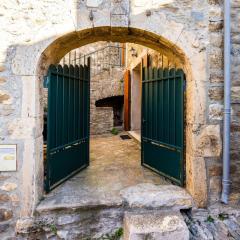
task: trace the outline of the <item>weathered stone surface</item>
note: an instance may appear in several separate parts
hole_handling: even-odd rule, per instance
[[[17,188],[17,184],[9,182],[6,182],[5,184],[0,187],[1,190],[9,192],[15,190]]]
[[[213,205],[210,209],[206,210],[200,210],[194,211],[190,214],[184,215],[184,218],[190,232],[190,239],[194,240],[198,240],[200,239],[204,240],[225,239],[229,239],[236,240],[240,238],[240,227],[238,223],[239,209],[233,207],[229,207],[225,205]]]
[[[0,209],[0,222],[6,221],[12,218],[13,214],[11,210],[5,209]]]
[[[222,166],[217,165],[213,165],[209,167],[208,172],[209,170],[209,175],[210,177],[215,176],[221,176],[222,172]]]
[[[215,101],[223,100],[223,91],[224,91],[223,87],[212,87],[211,89],[210,87],[208,94],[209,94],[209,98],[212,100],[217,100]]]
[[[10,104],[11,103],[11,99],[10,95],[1,91],[0,92],[0,103],[3,104]]]
[[[143,214],[126,213],[124,217],[124,240],[141,240],[145,239],[160,240],[171,240],[175,239],[188,240],[189,238],[189,231],[183,219],[183,218],[179,212],[153,211],[155,212],[141,213]]]
[[[4,70],[6,69],[5,66],[1,65],[0,65],[0,72],[6,71]]]
[[[142,183],[144,184],[139,184],[135,186],[124,189],[121,192],[121,196],[123,197],[124,201],[129,207],[148,208],[162,208],[166,209],[171,208],[175,210],[182,209],[188,209],[194,206],[192,198],[185,190],[177,186],[169,185],[156,185],[149,183]]]
[[[223,119],[223,112],[224,106],[221,104],[215,103],[217,104],[213,104],[209,105],[209,119],[215,121],[213,120],[217,120],[218,121]]]
[[[102,0],[87,0],[86,3],[87,7],[91,7],[95,8],[99,6],[102,2]]]
[[[0,233],[3,233],[7,231],[10,225],[9,223],[4,223],[6,224],[0,224]]]
[[[0,194],[0,202],[8,202],[10,199],[9,195],[5,194]]]
[[[70,224],[76,222],[80,220],[79,217],[75,216],[76,217],[69,215],[63,215],[59,217],[57,221],[58,226],[59,225],[63,225]]]
[[[4,84],[6,82],[6,78],[2,77],[0,77],[0,84]]]
[[[236,87],[232,87],[231,92],[231,99],[233,103],[240,103],[240,86],[234,86]]]
[[[198,139],[196,143],[196,154],[197,152],[198,156],[211,157],[219,157],[222,151],[222,144],[220,130],[220,126],[218,125],[208,125],[203,129],[197,138]]]

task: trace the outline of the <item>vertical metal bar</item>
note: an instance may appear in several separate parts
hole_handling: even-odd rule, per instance
[[[55,98],[56,98],[55,102],[56,100],[55,105],[56,103],[55,109],[56,107],[55,114],[55,130],[56,128],[55,133],[55,143],[54,145],[55,147],[58,146],[58,120],[57,122],[58,116],[58,112],[59,110],[58,105],[59,85],[59,74],[58,67],[56,67],[56,72],[57,70],[56,75],[57,75],[56,84],[56,94]]]
[[[68,58],[69,62],[68,64],[69,64],[70,67],[71,61],[70,63],[71,59],[71,52],[69,52],[69,60]]]
[[[63,85],[62,93],[63,103],[63,107],[62,105],[63,112],[62,116],[63,116],[62,121],[63,125],[62,123],[63,128],[62,135],[62,143],[65,144],[65,134],[64,136],[65,130],[64,132],[65,128],[65,83],[64,68],[64,64],[63,66],[63,76],[62,80],[63,82],[62,86]]]
[[[164,138],[164,125],[163,127],[164,121],[164,103],[165,105],[164,98],[164,94],[163,96],[164,91],[164,87],[163,72],[163,67],[161,73],[161,74],[160,78],[161,76],[161,138],[163,142]]]
[[[167,71],[167,78],[168,76],[167,82],[168,96],[168,144],[170,141],[170,123],[169,125],[170,117],[170,85],[169,72],[169,68]]]
[[[77,56],[77,53],[75,49],[75,58],[74,56],[75,60],[74,58],[75,62],[75,66],[76,64],[77,58],[76,60]]]
[[[173,84],[173,105],[174,103],[173,109],[174,107],[173,113],[174,131],[174,138],[173,142],[175,146],[176,144],[176,68],[174,69]]]
[[[85,115],[83,114],[87,114],[85,112],[85,81],[86,77],[85,70],[85,54],[84,57],[84,62],[83,69],[82,84],[82,120],[83,124],[82,128],[83,138],[85,138]]]
[[[73,98],[73,140],[74,140],[78,139],[76,137],[76,117],[75,115],[77,114],[76,109],[76,93],[75,89],[76,85],[76,64],[74,67],[73,76],[72,81],[73,79],[73,92],[72,90]]]

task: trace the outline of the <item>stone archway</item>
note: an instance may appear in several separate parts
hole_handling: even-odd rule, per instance
[[[58,63],[61,58],[68,52],[73,49],[84,45],[98,41],[128,42],[140,44],[165,54],[170,60],[174,58],[185,71],[187,81],[186,102],[186,112],[187,110],[186,122],[186,188],[191,194],[195,200],[198,206],[204,207],[207,203],[207,186],[206,169],[204,156],[197,151],[198,141],[201,141],[198,136],[206,122],[205,118],[206,98],[206,62],[204,50],[200,54],[198,48],[193,47],[193,43],[196,42],[194,34],[183,33],[179,32],[178,38],[176,38],[176,26],[171,27],[166,25],[164,29],[160,29],[155,33],[149,28],[145,29],[132,27],[113,27],[109,26],[97,27],[76,31],[70,32],[59,37],[57,36],[37,44],[29,47],[32,55],[28,54],[30,58],[30,65],[27,69],[21,67],[21,59],[23,48],[16,56],[14,60],[13,70],[18,72],[22,75],[29,75],[32,82],[30,86],[34,92],[33,100],[35,105],[34,111],[37,111],[37,118],[33,120],[31,127],[38,133],[38,138],[33,140],[29,149],[23,153],[24,157],[23,170],[28,172],[22,177],[24,196],[24,202],[21,210],[22,216],[28,216],[33,212],[35,207],[42,195],[43,172],[42,155],[42,138],[40,137],[42,130],[42,123],[41,114],[42,110],[41,103],[41,93],[42,89],[41,84],[43,78],[50,64]],[[30,99],[23,99],[23,103],[28,100]],[[31,152],[34,157],[31,159]],[[162,37],[161,33],[165,34]]]

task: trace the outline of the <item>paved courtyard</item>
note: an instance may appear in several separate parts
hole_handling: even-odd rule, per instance
[[[114,206],[122,204],[122,199],[119,193],[122,189],[142,183],[151,183],[159,185],[170,184],[164,178],[146,168],[141,166],[141,155],[140,146],[134,139],[122,140],[119,135],[115,136],[111,135],[102,136],[92,137],[90,141],[90,166],[49,193],[41,204],[44,209],[44,207],[51,208],[66,207],[66,205],[71,206],[83,207],[92,206]]]

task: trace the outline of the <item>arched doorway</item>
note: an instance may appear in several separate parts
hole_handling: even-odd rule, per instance
[[[159,55],[160,61],[155,62],[155,67],[151,63],[149,55],[146,64],[142,58],[141,69],[141,85],[142,92],[137,96],[140,100],[139,111],[143,112],[140,116],[141,127],[141,159],[142,165],[166,177],[179,185],[184,186],[184,91],[185,77],[183,71],[177,68],[175,61],[170,63],[166,56]],[[47,193],[67,179],[88,166],[90,162],[89,155],[90,124],[89,115],[90,91],[90,84],[92,80],[91,71],[90,58],[88,58],[88,63],[84,61],[84,65],[76,65],[77,61],[72,61],[76,64],[67,66],[66,64],[57,66],[51,65],[48,70],[47,83],[49,97],[48,104],[48,129],[46,169],[46,177],[45,184]],[[126,83],[124,87],[125,91],[124,96],[131,91]],[[125,102],[124,111],[128,113],[129,109]],[[138,108],[134,104],[131,109]]]
[[[200,115],[199,119],[202,119],[203,109],[199,109],[195,104],[195,98],[198,94],[193,81],[196,77],[196,72],[192,73],[192,66],[190,66],[196,62],[190,64],[188,57],[190,57],[191,53],[181,45],[186,51],[185,52],[171,41],[171,37],[169,34],[169,40],[161,36],[161,33],[155,33],[138,28],[124,27],[106,27],[93,27],[95,28],[81,30],[77,32],[71,32],[52,41],[45,43],[46,48],[41,54],[37,62],[32,62],[32,66],[36,74],[42,82],[51,64],[57,64],[64,55],[72,49],[82,46],[88,43],[99,41],[130,42],[140,44],[162,52],[170,59],[174,59],[184,71],[186,75],[187,86],[186,89],[186,107],[187,117],[185,130],[188,137],[186,139],[186,187],[198,203],[203,206],[206,202],[207,193],[206,190],[206,180],[205,163],[203,158],[198,158],[193,155],[191,151],[194,144],[194,126],[192,123],[192,119],[196,114]],[[37,175],[36,183],[32,186],[37,186],[36,189],[32,189],[36,195],[36,199],[40,199],[42,195],[43,170],[42,163],[39,162],[35,172],[29,172],[29,175]],[[38,159],[42,159],[42,152],[40,151],[36,153]],[[35,125],[42,130],[42,123],[39,122]],[[37,91],[38,97],[41,96],[41,86]],[[205,171],[197,171],[199,166]],[[42,108],[40,101],[38,108]],[[27,207],[22,210],[27,212]],[[27,200],[31,201],[30,195]],[[25,206],[29,206],[27,202]],[[206,101],[203,98],[202,101]]]

